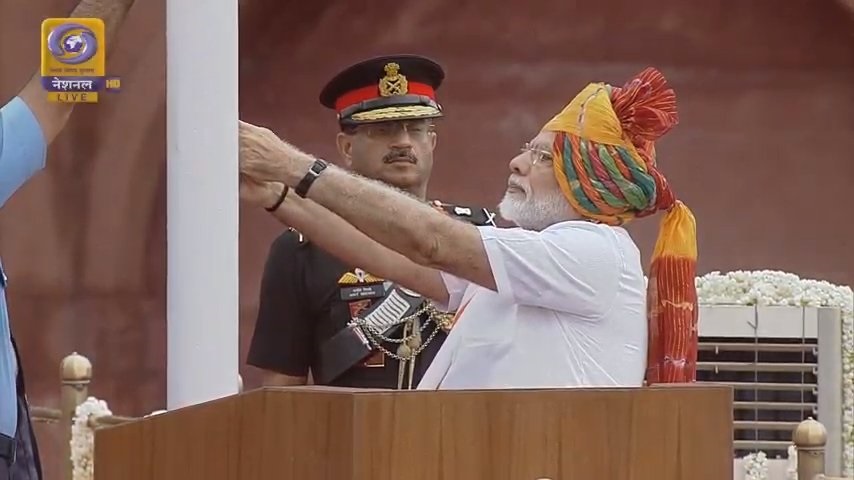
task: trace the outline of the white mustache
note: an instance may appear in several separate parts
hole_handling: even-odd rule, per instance
[[[512,179],[511,178],[508,182],[508,188],[510,187],[514,187],[522,190],[527,193],[529,191],[528,190],[524,184],[517,182]]]

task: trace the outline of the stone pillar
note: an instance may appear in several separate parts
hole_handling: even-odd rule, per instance
[[[238,357],[238,207],[238,0],[166,0],[167,72],[167,408],[171,410],[237,393]]]
[[[824,475],[825,471],[825,447],[827,440],[827,432],[824,426],[810,417],[799,424],[793,432],[793,442],[797,448],[798,470],[798,480],[812,480],[819,475]]]
[[[92,377],[92,364],[87,358],[74,352],[63,359],[60,366],[61,387],[60,402],[60,424],[64,431],[64,441],[61,450],[63,456],[65,480],[72,480],[71,443],[72,432],[71,428],[76,408],[88,398],[89,392],[89,387]]]

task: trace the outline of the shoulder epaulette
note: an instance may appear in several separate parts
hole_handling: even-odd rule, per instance
[[[438,200],[435,200],[430,203],[437,208],[441,209],[451,216],[463,221],[471,223],[478,226],[496,226],[495,221],[496,213],[484,208],[451,204],[442,202]]]

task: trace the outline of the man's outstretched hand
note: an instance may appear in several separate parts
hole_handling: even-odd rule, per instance
[[[240,120],[239,125],[239,154],[240,172],[253,179],[260,182],[279,182],[293,187],[306,172],[313,158],[290,144],[282,140],[267,128],[256,126]]]
[[[275,204],[281,194],[284,187],[281,183],[259,181],[241,172],[239,190],[241,200],[253,205],[265,207],[269,207]]]
[[[280,159],[283,152],[283,142],[269,129],[253,125],[246,122],[239,121],[239,151],[240,173],[258,182],[280,180],[277,173],[281,165]]]

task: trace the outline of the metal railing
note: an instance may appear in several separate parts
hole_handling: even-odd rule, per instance
[[[843,456],[842,431],[843,427],[842,316],[838,308],[778,306],[732,306],[716,305],[700,307],[699,326],[698,381],[729,385],[734,389],[733,415],[734,419],[734,456],[740,458],[747,454],[761,450],[770,458],[785,458],[792,443],[791,434],[805,418],[810,417],[821,422],[828,431],[829,440],[824,450],[829,472],[841,471]]]

